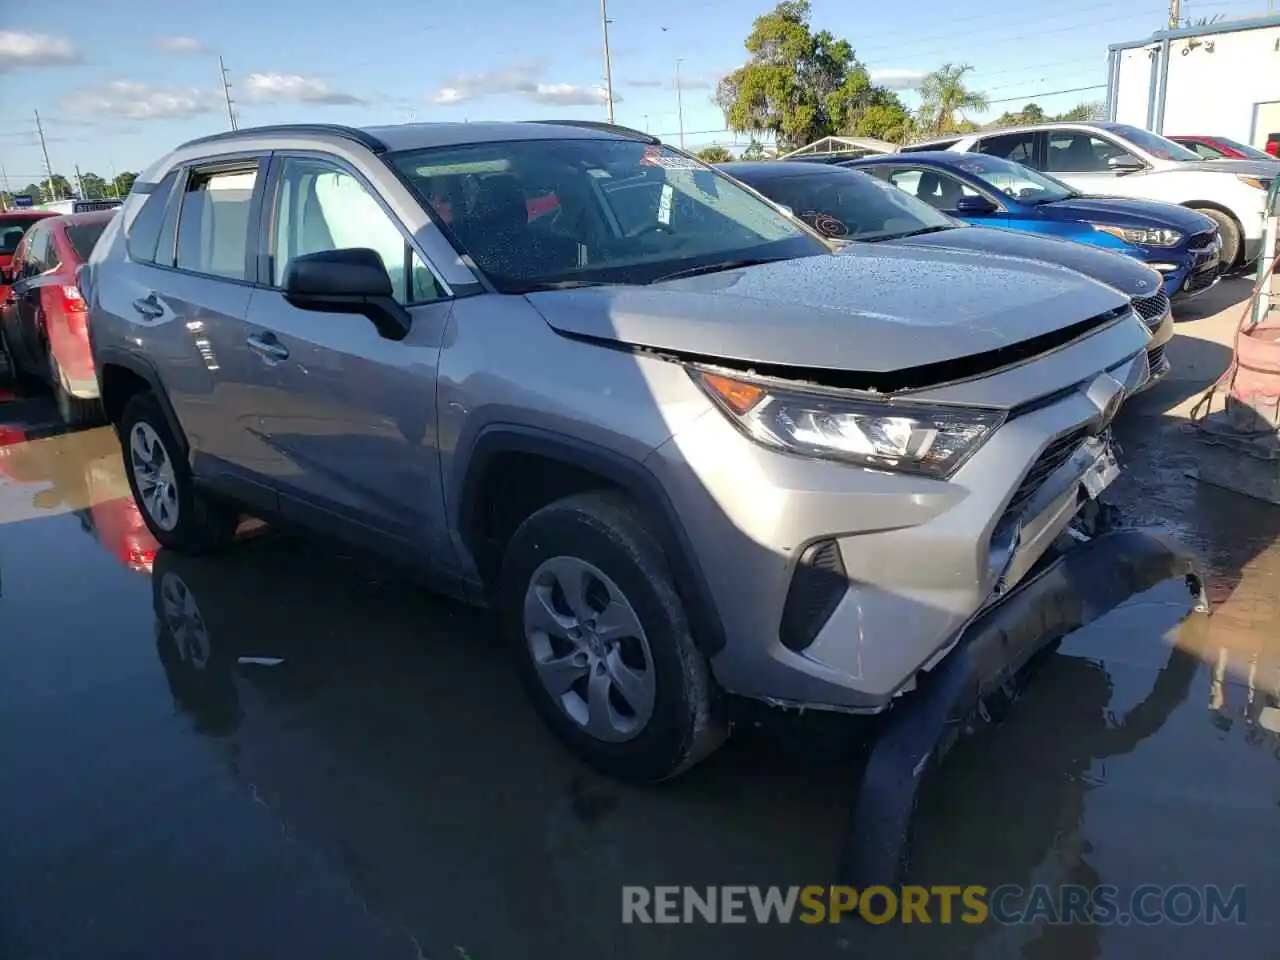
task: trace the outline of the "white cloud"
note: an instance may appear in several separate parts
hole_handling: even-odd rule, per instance
[[[112,80],[97,88],[77,90],[66,98],[63,104],[67,110],[93,115],[103,114],[140,120],[181,118],[208,112],[222,103],[215,91],[196,88],[153,88],[141,83],[124,80]]]
[[[726,72],[713,73],[691,72],[682,72],[680,78],[680,86],[682,90],[707,89],[714,88]],[[626,81],[625,86],[644,89],[659,89],[676,90],[674,71],[671,76],[665,79],[655,78],[642,78]]]
[[[351,93],[334,90],[323,81],[315,78],[289,74],[269,73],[251,73],[245,78],[244,85],[248,98],[257,102],[288,102],[333,105],[356,105],[366,103],[363,99]]]
[[[428,102],[440,106],[451,106],[486,97],[507,94],[520,96],[537,103],[552,105],[595,105],[604,103],[607,96],[602,86],[544,82],[545,65],[539,61],[515,64],[494,70],[460,74],[450,78],[426,98]],[[615,94],[615,103],[622,99]]]
[[[929,71],[919,69],[897,68],[870,70],[869,75],[872,83],[893,90],[912,90],[918,88]]]
[[[206,46],[199,40],[184,36],[165,36],[157,39],[155,43],[157,49],[163,52],[175,54],[190,55],[199,54],[207,52]]]
[[[79,62],[80,54],[70,42],[60,37],[6,30],[0,30],[0,70],[26,66],[46,66]]]

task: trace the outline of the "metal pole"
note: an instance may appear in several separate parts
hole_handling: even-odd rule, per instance
[[[49,184],[49,192],[52,200],[60,199],[49,157],[38,110],[34,110],[35,120],[37,131]]]
[[[3,209],[8,212],[10,200],[12,196],[6,170],[0,165],[0,183],[2,183],[3,193]]]
[[[220,78],[224,92],[224,96],[230,129],[234,131],[238,129],[236,119],[233,108],[233,102],[230,91],[231,85],[229,81],[228,71],[226,67],[222,56],[220,54],[219,58],[220,74]]]
[[[114,162],[110,163],[112,174],[112,186],[113,196],[118,199],[120,195],[118,183],[118,174]]]
[[[80,169],[77,162],[74,166],[75,174],[80,198],[83,200],[89,199],[86,194]]]
[[[607,0],[600,0],[600,5],[603,39],[603,52],[604,60],[607,119],[610,124],[614,124],[614,106],[612,86],[611,63],[608,26],[609,21],[607,14]]]
[[[680,65],[684,58],[677,58],[676,63],[676,85],[678,112],[679,146],[683,150],[685,145],[682,101],[682,91],[680,69]]]
[[[1170,0],[1168,29],[1177,29],[1181,21],[1181,0]]]

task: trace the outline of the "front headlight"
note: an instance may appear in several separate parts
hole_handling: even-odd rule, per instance
[[[1173,229],[1161,228],[1133,228],[1116,226],[1105,224],[1093,223],[1089,225],[1096,231],[1106,233],[1131,244],[1142,246],[1169,247],[1177,245],[1183,238],[1183,234]]]
[[[1006,418],[1001,411],[859,399],[781,388],[767,382],[691,367],[688,372],[715,403],[747,435],[764,446],[802,455],[846,461],[870,468],[913,473],[941,479],[951,476],[991,435]]]
[[[1273,179],[1269,178],[1262,178],[1254,176],[1242,175],[1236,175],[1239,181],[1249,186],[1266,191],[1270,189]]]

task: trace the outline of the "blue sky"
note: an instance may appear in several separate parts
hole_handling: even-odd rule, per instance
[[[180,141],[228,127],[218,76],[218,54],[227,60],[240,125],[309,120],[357,124],[450,119],[603,118],[601,37],[598,0],[486,0],[327,2],[323,0],[223,0],[218,4],[148,4],[144,10],[120,0],[61,0],[53,17],[35,16],[43,8],[10,4],[0,18],[0,160],[14,189],[34,180],[42,169],[31,110],[40,109],[53,166],[59,173],[140,169]],[[849,39],[877,78],[904,88],[947,60],[974,64],[973,85],[995,100],[993,114],[1017,106],[1041,92],[1104,84],[1107,43],[1144,37],[1162,25],[1167,5],[1159,0],[1080,0],[1072,9],[1042,0],[917,0],[913,3],[852,3],[847,0],[812,0],[814,25]],[[734,142],[711,98],[716,78],[745,61],[743,42],[755,17],[773,7],[769,0],[609,0],[616,121],[677,138],[676,61],[681,67],[687,146]],[[1183,0],[1184,16],[1238,16],[1265,9],[1265,0]],[[1051,110],[1102,97],[1102,89],[1034,98]]]

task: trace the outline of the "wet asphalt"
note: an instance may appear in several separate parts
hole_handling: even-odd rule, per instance
[[[1185,374],[1130,402],[1117,426],[1129,469],[1112,493],[1124,522],[1171,530],[1207,562],[1214,616],[1187,618],[1190,597],[1179,582],[1159,586],[1070,637],[1043,662],[1007,711],[959,745],[922,801],[908,883],[1246,886],[1248,911],[1244,925],[1027,925],[622,926],[621,886],[828,883],[858,776],[839,718],[779,719],[739,730],[721,753],[677,782],[645,790],[604,780],[568,756],[539,725],[485,614],[431,597],[397,571],[333,545],[274,530],[248,530],[228,554],[197,560],[157,551],[128,496],[115,436],[107,429],[59,433],[47,400],[0,398],[0,958],[19,960],[66,958],[486,958],[939,956],[1027,958],[1277,956],[1280,868],[1280,508],[1190,478],[1204,451],[1166,411],[1190,397],[1225,366],[1228,349],[1193,331],[1230,291],[1189,312],[1169,355]]]

